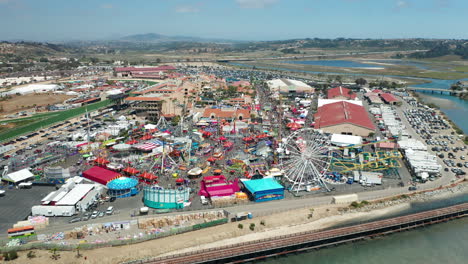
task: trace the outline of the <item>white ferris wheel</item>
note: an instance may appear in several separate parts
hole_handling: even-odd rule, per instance
[[[305,190],[309,186],[321,186],[329,191],[323,179],[330,165],[331,153],[329,150],[329,138],[323,134],[311,128],[304,128],[291,133],[285,140],[284,138],[279,150],[280,154],[280,163],[285,176],[292,184],[291,191],[296,191]]]

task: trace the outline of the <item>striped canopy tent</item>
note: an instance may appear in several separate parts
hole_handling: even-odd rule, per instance
[[[139,175],[139,177],[140,181],[148,184],[152,184],[157,183],[158,176],[155,175],[151,173],[145,172]]]
[[[159,145],[155,143],[151,142],[148,142],[143,144],[135,147],[138,149],[144,151],[150,151],[158,147]]]
[[[102,164],[101,165],[110,163],[111,162],[101,157],[99,157],[95,159],[94,162],[98,164]]]
[[[122,171],[131,175],[133,175],[138,174],[140,171],[132,167],[127,167]]]
[[[290,122],[292,123],[288,123],[287,126],[289,128],[292,130],[296,130],[301,128],[303,126],[301,125],[300,124],[295,122]]]
[[[137,140],[133,139],[134,140],[127,141],[126,144],[131,145],[137,144],[139,142]]]

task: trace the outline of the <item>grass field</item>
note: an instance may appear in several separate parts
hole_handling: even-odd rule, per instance
[[[20,119],[17,119],[13,122],[17,123],[18,122],[24,125],[13,129],[9,129],[6,131],[0,133],[0,142],[17,136],[35,131],[42,128],[45,128],[55,123],[67,120],[69,119],[83,114],[88,110],[88,112],[96,110],[107,106],[111,104],[110,100],[103,101],[73,109],[57,112],[50,113],[50,115],[41,115],[39,121],[33,122],[38,119],[25,118],[24,120]]]

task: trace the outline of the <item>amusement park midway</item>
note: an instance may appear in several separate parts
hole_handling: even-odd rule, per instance
[[[10,113],[3,118],[0,131],[2,180],[0,192],[0,252],[19,252],[20,260],[26,261],[26,251],[34,250],[37,257],[28,259],[28,263],[43,263],[51,257],[63,263],[115,263],[173,254],[216,246],[227,238],[231,242],[270,238],[275,235],[327,228],[364,218],[371,219],[407,208],[410,201],[429,200],[455,194],[466,194],[467,148],[464,137],[440,111],[423,104],[409,91],[403,89],[371,88],[363,80],[355,83],[325,83],[274,72],[238,69],[215,64],[208,66],[178,64],[153,67],[111,67],[89,76],[80,75],[45,86],[18,87],[13,99],[22,100],[21,93],[41,93],[43,97],[67,94],[67,99],[60,103]],[[112,253],[118,245],[121,251]]]

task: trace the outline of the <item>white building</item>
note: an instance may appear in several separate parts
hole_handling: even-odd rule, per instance
[[[50,193],[41,200],[41,205],[32,206],[32,215],[35,216],[39,215],[48,216],[71,216],[80,211],[85,211],[95,202],[96,202],[105,191],[104,186],[97,184],[84,183],[84,178],[77,176],[67,180],[67,182],[58,190]]]
[[[301,93],[305,92],[308,93],[312,93],[316,90],[314,88],[301,81],[288,79],[277,79],[273,80],[267,81],[267,83],[271,91],[278,91],[282,93]]]
[[[45,93],[55,91],[61,89],[62,89],[62,87],[58,85],[54,84],[32,84],[22,87],[18,87],[6,92],[2,93],[2,95],[11,95],[19,93],[21,95],[33,93]]]

